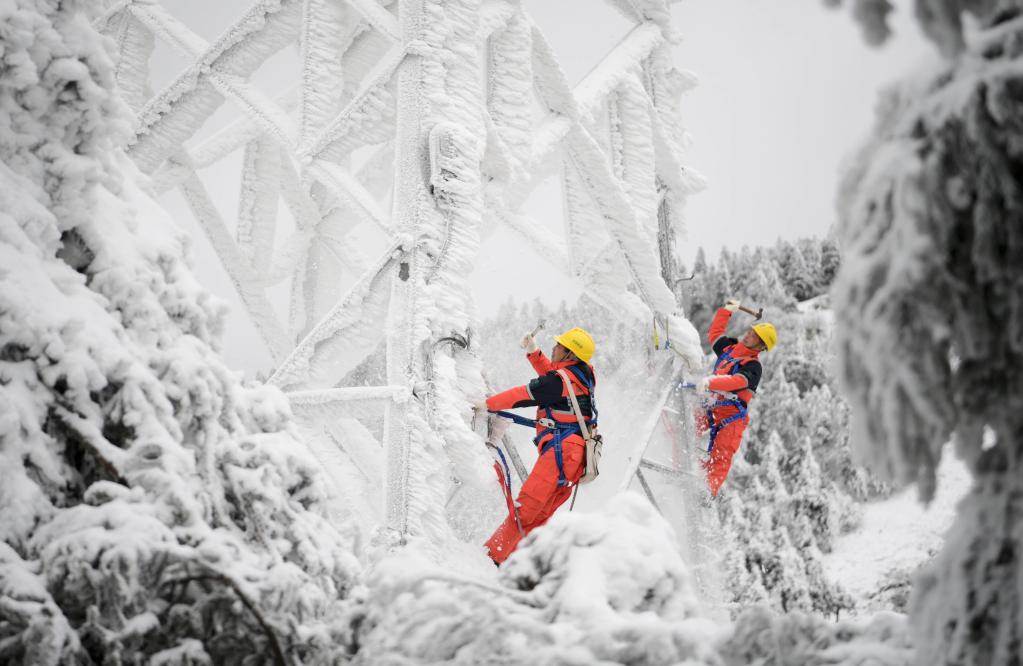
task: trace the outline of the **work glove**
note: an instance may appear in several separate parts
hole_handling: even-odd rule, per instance
[[[532,333],[527,333],[522,338],[519,345],[525,350],[528,355],[540,350]]]
[[[478,412],[485,412],[489,411],[486,400],[484,399],[473,401],[472,406],[473,409]]]
[[[709,385],[710,381],[715,377],[712,375],[703,378],[697,381],[695,385],[695,390],[699,392],[705,392],[709,391]]]
[[[736,299],[732,298],[727,300],[723,308],[732,313],[736,312],[740,306],[740,302]]]

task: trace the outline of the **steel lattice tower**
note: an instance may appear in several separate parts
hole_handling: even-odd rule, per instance
[[[435,536],[446,528],[434,487],[420,482],[479,442],[457,415],[467,404],[456,374],[479,372],[463,345],[473,322],[466,306],[467,278],[478,258],[481,224],[505,224],[541,249],[555,266],[587,284],[587,296],[623,318],[668,322],[676,313],[674,240],[684,199],[699,181],[679,162],[683,139],[677,100],[689,81],[672,65],[668,0],[617,0],[612,3],[634,26],[579,85],[570,87],[549,44],[518,1],[500,0],[259,0],[214,42],[207,43],[156,0],[111,0],[99,26],[118,45],[118,83],[137,120],[129,154],[159,192],[179,189],[215,249],[277,366],[269,382],[285,390],[298,417],[313,420],[365,405],[383,406],[385,465],[364,461],[367,474],[386,477],[386,524],[395,534]],[[566,243],[547,244],[545,227],[521,214],[519,208],[539,182],[553,175],[563,180]],[[229,224],[218,211],[200,172],[239,150],[243,155],[238,219]],[[300,64],[290,90],[270,95],[250,80],[254,72],[278,50],[297,46]],[[190,63],[170,86],[151,92],[149,62],[158,39]],[[379,347],[380,331],[386,331],[386,384],[374,386],[345,384],[352,371]],[[199,128],[225,103],[240,111],[234,122],[207,139],[195,140]],[[276,314],[267,291],[277,284],[291,284],[286,321]],[[285,210],[293,222],[291,230],[280,221]]]

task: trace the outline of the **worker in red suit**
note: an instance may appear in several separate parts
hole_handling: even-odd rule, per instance
[[[539,376],[526,384],[492,395],[475,407],[492,411],[537,406],[535,443],[540,456],[522,486],[516,502],[518,516],[511,512],[485,544],[493,561],[499,565],[513,552],[522,538],[534,529],[544,524],[571,495],[572,488],[584,473],[585,447],[576,416],[571,410],[567,387],[557,370],[565,370],[574,391],[579,408],[589,428],[597,415],[594,400],[595,375],[589,363],[596,349],[592,337],[582,328],[574,328],[555,338],[556,343],[549,358],[540,351],[531,333],[521,340],[528,359]]]
[[[697,418],[698,428],[703,432],[709,432],[708,457],[704,463],[708,486],[712,496],[716,497],[728,474],[733,457],[738,449],[748,421],[747,408],[754,396],[762,374],[759,354],[774,347],[777,341],[777,331],[771,323],[758,323],[749,328],[740,339],[726,336],[725,332],[730,317],[739,307],[739,301],[731,299],[716,312],[709,329],[708,338],[717,357],[713,374],[696,383],[696,391],[709,391],[716,394],[715,401],[708,406],[706,412]]]

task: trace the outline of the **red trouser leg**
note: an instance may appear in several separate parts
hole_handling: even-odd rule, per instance
[[[558,486],[559,474],[553,447],[540,456],[518,494],[519,517],[524,535],[544,524],[561,504],[570,497],[573,489],[569,486]],[[519,531],[514,515],[509,515],[486,542],[490,557],[497,563],[502,563],[516,548],[523,535]],[[575,484],[583,473],[584,445],[580,436],[571,436],[562,443],[564,469],[567,480]]]
[[[733,457],[739,448],[744,430],[746,425],[744,420],[738,420],[726,426],[718,432],[708,459],[704,464],[706,470],[708,487],[715,498],[726,478],[730,469]]]
[[[702,408],[697,408],[693,410],[694,424],[695,430],[697,435],[702,436],[708,432],[710,428],[710,424],[708,419],[706,410]]]

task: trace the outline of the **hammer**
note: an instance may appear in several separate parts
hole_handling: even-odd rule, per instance
[[[761,319],[763,314],[763,309],[762,307],[756,310],[740,305],[738,309],[753,316],[757,320]]]

